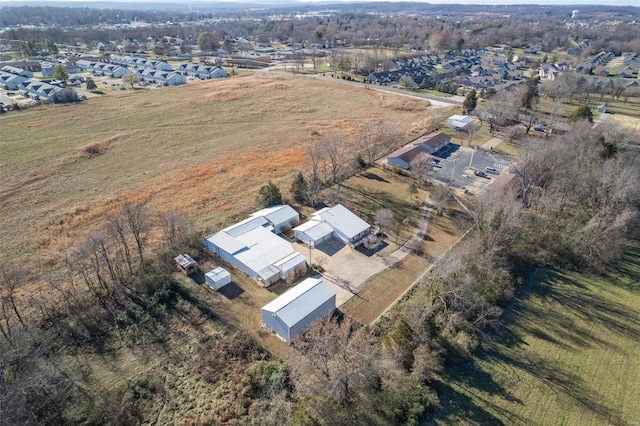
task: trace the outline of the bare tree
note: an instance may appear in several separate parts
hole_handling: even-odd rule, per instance
[[[360,126],[360,130],[358,138],[358,147],[366,162],[371,165],[374,164],[375,160],[383,153],[394,148],[401,139],[397,130],[393,125],[387,122],[365,122]]]
[[[311,145],[307,150],[307,156],[308,160],[306,170],[305,170],[307,185],[305,196],[308,201],[309,205],[313,206],[317,203],[318,197],[323,186],[323,180],[321,176],[321,170],[324,170],[326,175],[326,159],[325,154],[317,142]]]
[[[376,212],[374,224],[378,226],[380,230],[384,233],[388,232],[392,229],[395,222],[395,217],[393,213],[390,209],[386,208],[381,208]]]
[[[322,136],[318,142],[320,148],[324,154],[331,173],[331,181],[334,183],[339,183],[344,179],[345,175],[344,171],[346,166],[349,162],[349,144],[344,135],[336,133],[329,133]]]
[[[123,207],[123,216],[126,224],[136,243],[140,263],[142,264],[144,259],[143,252],[146,234],[150,227],[150,217],[144,205],[130,202],[126,202]]]
[[[27,327],[21,314],[16,301],[16,290],[21,287],[25,278],[25,271],[15,266],[11,267],[4,264],[0,263],[0,303],[2,303],[3,314],[8,329],[9,327],[7,313],[5,310],[5,306],[9,306],[24,329]]]
[[[431,158],[425,153],[421,153],[423,154],[419,154],[415,160],[411,162],[411,168],[410,168],[412,176],[416,179],[417,186],[422,187],[429,182],[430,177],[433,175],[433,167]]]
[[[192,223],[186,215],[180,210],[173,210],[160,217],[160,223],[162,228],[164,240],[168,247],[176,247],[184,242],[189,240],[193,235],[194,232]]]

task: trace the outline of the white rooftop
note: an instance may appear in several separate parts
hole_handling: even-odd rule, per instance
[[[340,232],[349,238],[352,238],[369,229],[370,225],[368,224],[346,208],[340,204],[333,207],[320,210],[312,215],[320,218],[320,219],[328,224],[334,229]]]
[[[262,309],[272,313],[277,316],[286,324],[291,327],[299,322],[303,319],[311,312],[320,306],[330,298],[337,294],[320,279],[314,278],[308,278],[263,307]]]
[[[327,223],[313,219],[300,225],[293,230],[303,232],[315,241],[319,240],[327,235],[333,233],[333,229]]]
[[[277,225],[288,222],[299,217],[298,213],[293,208],[288,205],[275,205],[277,206],[268,207],[264,209],[258,211],[252,214],[251,217],[263,217],[271,223],[277,226]]]
[[[469,123],[473,121],[473,117],[466,115],[453,115],[449,117],[449,120],[454,121],[459,121],[465,123]]]
[[[204,274],[215,282],[219,281],[222,279],[230,276],[230,273],[222,267],[218,267]]]

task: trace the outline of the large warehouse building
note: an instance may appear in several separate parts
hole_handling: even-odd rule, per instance
[[[285,342],[289,342],[306,331],[315,322],[332,313],[336,307],[336,293],[320,279],[308,278],[302,282],[263,307],[261,310],[263,326],[272,331]]]
[[[294,250],[291,244],[274,233],[291,226],[300,221],[297,212],[288,206],[276,206],[253,214],[247,219],[233,225],[205,238],[204,245],[223,260],[241,270],[250,277],[267,287],[280,279],[288,280],[306,272],[306,258]],[[293,218],[291,212],[296,213]]]

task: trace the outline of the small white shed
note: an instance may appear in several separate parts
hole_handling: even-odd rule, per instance
[[[473,117],[466,115],[453,115],[448,118],[448,124],[451,130],[462,131],[466,131],[469,126],[473,121]]]
[[[221,267],[218,267],[210,271],[205,274],[205,283],[215,290],[218,290],[231,282],[231,275],[228,271]]]

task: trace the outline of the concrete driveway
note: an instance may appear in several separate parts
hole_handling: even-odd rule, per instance
[[[334,238],[312,249],[300,244],[293,243],[294,249],[306,256],[310,264],[316,264],[324,267],[323,279],[336,293],[336,305],[339,306],[351,298],[358,290],[361,284],[375,274],[382,271],[388,267],[382,257],[375,255],[369,256],[349,247]]]

